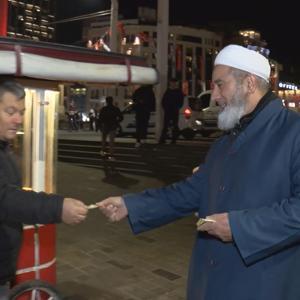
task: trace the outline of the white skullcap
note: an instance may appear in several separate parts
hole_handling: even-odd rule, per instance
[[[257,52],[238,45],[228,45],[221,50],[216,57],[214,65],[224,65],[228,66],[245,71],[258,76],[262,78],[268,82],[269,80],[271,68],[267,58]]]

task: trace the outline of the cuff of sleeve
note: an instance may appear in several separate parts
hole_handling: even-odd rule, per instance
[[[251,216],[247,210],[242,211],[234,211],[229,213],[229,221],[232,233],[233,239],[242,258],[246,265],[248,266],[255,263],[260,260],[265,258],[272,254],[273,250],[271,246],[269,249],[263,247],[261,243],[261,238],[256,238],[259,233],[258,231],[256,234],[256,230],[249,220]]]
[[[242,217],[243,219],[244,211],[231,211],[228,215],[230,227],[231,229],[233,239],[236,246],[242,258],[247,265],[252,263],[248,261],[248,258],[250,253],[247,252],[247,243],[245,235],[243,235],[242,224],[240,220],[241,220]]]
[[[140,200],[138,195],[136,194],[128,194],[124,196],[123,195],[123,199],[127,209],[128,213],[128,219],[131,229],[134,234],[137,234],[147,230],[152,229],[144,223],[143,212],[147,212],[146,204],[142,201]]]

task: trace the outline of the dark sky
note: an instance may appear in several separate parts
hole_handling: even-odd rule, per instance
[[[271,57],[286,65],[286,69],[293,67],[300,68],[300,41],[298,43],[300,15],[295,6],[291,1],[279,4],[272,2],[264,4],[266,1],[261,0],[243,1],[238,2],[229,0],[225,1],[199,0],[169,0],[170,10],[170,24],[203,26],[208,27],[217,23],[227,23],[229,27],[238,24],[241,29],[255,29],[261,32],[262,38],[267,41],[268,47],[271,51]],[[87,13],[110,9],[110,0],[57,0],[57,9],[58,19],[76,16]],[[156,8],[156,0],[119,0],[119,13],[127,17],[134,17],[136,13],[138,5],[145,4]],[[58,29],[58,38],[62,41],[70,43],[80,38],[80,22],[76,21],[68,24],[60,25]]]

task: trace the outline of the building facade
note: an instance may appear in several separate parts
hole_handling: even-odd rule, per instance
[[[0,0],[1,16],[2,22],[0,21],[1,34],[11,37],[22,38],[44,41],[54,41],[55,35],[55,29],[53,23],[55,20],[55,0]]]
[[[168,66],[168,79],[175,78],[181,83],[184,93],[188,96],[196,96],[202,91],[210,88],[210,81],[213,61],[215,56],[222,45],[222,36],[208,30],[191,28],[179,26],[169,26],[168,56],[166,60]],[[149,66],[156,67],[157,53],[157,28],[155,25],[139,24],[138,20],[124,20],[118,24],[118,51],[125,54],[141,56],[145,57]],[[88,41],[88,46],[101,50],[109,49],[109,22],[105,21],[101,22],[93,22],[87,21],[84,26],[83,31],[83,40]],[[92,102],[96,102],[105,95],[114,96],[120,107],[124,107],[130,99],[133,87],[125,87],[119,86],[114,89],[110,88],[106,90],[94,88],[90,89],[90,98]]]
[[[168,79],[175,78],[180,82],[185,95],[190,96],[197,96],[200,92],[210,89],[210,83],[214,58],[220,49],[225,45],[231,43],[235,43],[243,45],[247,47],[256,47],[258,51],[269,58],[271,69],[271,74],[270,83],[273,90],[278,94],[279,74],[282,69],[282,65],[269,57],[270,50],[267,47],[267,42],[262,39],[259,32],[251,30],[241,30],[232,35],[230,40],[223,39],[223,36],[211,31],[179,26],[169,26],[168,55],[166,59],[168,66]],[[125,54],[141,56],[145,57],[150,66],[156,67],[157,43],[157,34],[155,25],[140,24],[139,20],[136,19],[132,20],[124,20],[118,24],[118,51]],[[86,21],[83,30],[83,40],[88,41],[88,46],[101,50],[109,50],[109,21]],[[94,102],[108,94],[114,97],[124,105],[130,100],[131,91],[132,87],[116,87],[115,90],[110,89],[106,90],[102,89],[90,89],[87,96]]]
[[[289,82],[284,82],[280,81],[278,85],[279,91],[278,89],[278,94],[283,101],[283,104],[290,109],[291,109],[299,113],[300,113],[300,87],[296,84]]]

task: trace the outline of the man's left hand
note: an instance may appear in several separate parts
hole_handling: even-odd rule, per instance
[[[229,223],[228,217],[228,213],[222,213],[220,214],[215,214],[205,217],[208,219],[214,220],[216,222],[206,222],[203,224],[199,226],[197,226],[197,230],[200,231],[207,232],[207,233],[216,237],[220,239],[224,242],[232,242],[232,236],[231,229]]]

